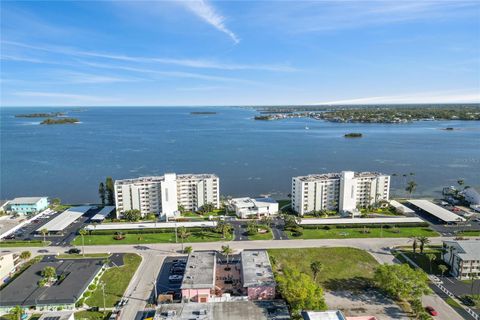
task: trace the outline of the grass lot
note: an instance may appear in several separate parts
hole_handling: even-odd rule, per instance
[[[279,203],[279,209],[280,209],[284,206],[291,204],[291,200],[287,199],[283,199],[285,200],[280,200],[276,201]]]
[[[271,240],[273,239],[273,235],[270,227],[263,227],[263,226],[260,228],[264,229],[268,228],[268,232],[266,233],[258,233],[254,235],[249,235],[248,238],[250,240]]]
[[[437,268],[441,264],[446,264],[442,262],[440,247],[426,247],[422,255],[418,250],[414,254],[411,249],[398,250],[405,255],[413,261],[427,273],[430,273],[430,263],[426,255],[431,253],[435,255],[436,259],[432,261],[432,274],[437,275],[441,275],[441,271]],[[448,270],[445,274],[448,274]],[[403,259],[400,260],[404,261]]]
[[[369,210],[367,209],[361,209],[360,212],[364,214],[373,214],[390,215],[396,215],[394,216],[401,215],[397,213],[393,207],[388,207],[386,208],[378,208]]]
[[[161,243],[175,243],[175,232],[166,232],[164,233],[155,233],[133,234],[125,234],[125,238],[122,240],[115,240],[113,235],[85,235],[85,245],[99,245],[122,244],[138,244]],[[184,240],[185,243],[190,242],[208,242],[223,241],[222,235],[211,231],[198,231],[192,233],[189,237]],[[70,243],[75,246],[82,246],[81,236],[78,236]],[[225,240],[228,241],[232,239],[232,235],[230,233]],[[181,242],[180,237],[177,242]]]
[[[74,315],[74,319],[77,320],[101,320],[108,319],[110,315],[110,313],[108,310],[106,314],[102,313],[104,312],[84,311],[79,311],[81,312],[76,312]]]
[[[48,241],[44,242],[40,240],[24,241],[18,241],[12,240],[14,241],[10,241],[6,240],[8,241],[1,241],[0,243],[0,247],[5,247],[3,248],[10,247],[40,247],[47,246],[52,242]]]
[[[462,306],[450,297],[449,296],[446,300],[445,298],[445,302],[449,305],[454,308],[457,308],[462,309]]]
[[[480,236],[480,230],[467,230],[457,233],[458,236]]]
[[[314,261],[322,262],[323,268],[317,277],[317,282],[326,288],[331,290],[360,288],[365,286],[373,276],[374,268],[379,265],[374,258],[365,251],[355,248],[340,247],[336,248],[313,248],[291,249],[270,249],[268,250],[274,271],[277,272],[286,267],[298,269],[301,272],[311,275],[313,280],[313,275],[309,265]]]
[[[101,253],[85,254],[84,257],[81,253],[79,254],[61,254],[56,256],[57,259],[75,259],[94,258],[107,258],[111,255],[106,253]]]
[[[420,236],[435,237],[440,235],[438,233],[426,227],[403,227],[395,229],[400,232],[395,232],[391,229],[383,228],[383,232],[380,228],[369,228],[370,233],[362,233],[364,229],[362,228],[344,228],[340,229],[332,228],[330,230],[320,229],[303,229],[303,235],[298,237],[293,236],[291,232],[288,232],[289,238],[294,239],[296,238],[301,239],[325,239],[348,238],[400,238],[414,236]]]
[[[122,297],[131,279],[135,273],[141,261],[141,257],[136,254],[124,254],[124,265],[120,267],[112,267],[105,271],[100,280],[105,283],[105,295],[106,307],[113,307]],[[92,294],[85,302],[88,306],[95,306],[103,308],[103,296],[101,287],[98,285],[96,289]]]

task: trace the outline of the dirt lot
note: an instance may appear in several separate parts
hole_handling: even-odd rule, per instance
[[[335,310],[336,309],[341,310],[347,316],[375,316],[378,320],[401,319],[409,320],[408,316],[403,311],[395,302],[388,298],[373,290],[369,291],[354,292],[348,291],[325,291],[325,299],[329,309]]]

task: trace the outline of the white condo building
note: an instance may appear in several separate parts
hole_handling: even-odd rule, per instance
[[[301,215],[314,211],[331,210],[354,213],[358,207],[364,207],[378,202],[382,200],[388,201],[389,197],[390,180],[390,176],[378,173],[344,171],[340,173],[315,174],[304,176],[292,177],[292,209]]]
[[[153,213],[158,215],[165,220],[177,214],[179,204],[189,211],[195,211],[209,202],[219,209],[220,202],[219,195],[219,177],[213,174],[185,174],[177,175],[174,173],[168,173],[162,176],[141,177],[133,179],[115,180],[115,196],[117,216],[125,211],[135,209],[140,210],[142,216]]]

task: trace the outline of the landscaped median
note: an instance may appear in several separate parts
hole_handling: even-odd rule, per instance
[[[386,226],[354,227],[332,226],[304,226],[302,232],[290,231],[286,231],[290,239],[327,239],[350,238],[406,238],[416,236],[437,237],[439,234],[427,227],[406,227]]]
[[[84,235],[84,245],[101,245],[124,244],[138,244],[161,243],[176,243],[176,238],[178,244],[182,242],[182,235],[180,231],[181,228],[178,228],[176,237],[174,229],[159,229],[137,230],[123,230],[119,231],[113,230],[106,230],[90,231],[90,234]],[[183,243],[196,242],[204,242],[227,241],[232,240],[232,232],[226,232],[224,237],[223,233],[218,232],[217,228],[185,228],[186,232],[183,239]],[[77,246],[82,246],[82,236],[77,236],[72,242],[71,244]]]
[[[3,241],[0,241],[0,247],[5,247],[3,248],[10,247],[41,247],[50,245],[51,242],[49,241],[44,242],[40,240],[21,241],[17,240],[7,240]]]

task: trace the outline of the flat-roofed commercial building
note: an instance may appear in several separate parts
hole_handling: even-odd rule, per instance
[[[209,302],[210,297],[214,293],[215,285],[216,257],[216,252],[210,251],[207,252],[197,251],[190,254],[188,258],[181,286],[182,296],[186,300],[198,302]]]
[[[177,175],[174,173],[168,173],[162,176],[142,177],[134,179],[115,180],[115,196],[117,212],[117,216],[126,211],[135,209],[140,211],[141,215],[145,216],[152,213],[158,215],[163,219],[167,219],[176,215],[180,204],[186,211],[195,211],[207,204],[213,204],[214,208],[219,208],[220,204],[220,198],[219,194],[220,184],[219,177],[213,174],[185,174]]]
[[[20,197],[12,200],[8,203],[10,211],[15,212],[21,214],[28,214],[40,212],[46,209],[49,205],[47,197]]]
[[[451,241],[443,241],[444,255],[443,253],[442,258],[450,267],[450,273],[456,278],[460,280],[472,279],[472,273],[476,278],[480,277],[480,240],[463,240],[455,241]]]
[[[365,207],[379,202],[380,201],[389,201],[390,176],[381,173],[344,171],[340,173],[315,174],[304,176],[292,177],[292,209],[301,215],[314,211],[331,210],[354,213],[358,207]]]
[[[270,300],[275,298],[276,290],[276,284],[267,251],[265,250],[244,250],[241,254],[241,265],[243,286],[246,290],[249,300]]]
[[[273,199],[269,198],[255,198],[245,197],[243,198],[234,198],[229,201],[229,208],[235,212],[237,216],[243,219],[247,218],[256,217],[260,217],[273,215],[278,213],[279,207],[278,202]]]

